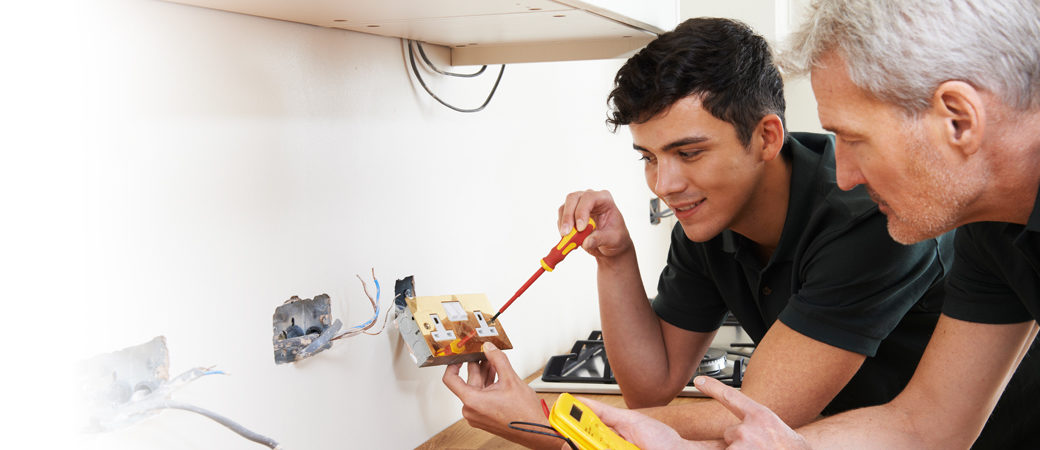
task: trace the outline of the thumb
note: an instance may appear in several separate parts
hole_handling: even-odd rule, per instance
[[[590,236],[586,238],[582,244],[582,248],[587,252],[594,250],[598,247],[598,243],[596,238],[593,238],[590,234]]]
[[[761,409],[769,410],[748,397],[736,389],[726,385],[720,381],[710,377],[702,376],[698,376],[694,381],[696,388],[706,394],[718,401],[739,419],[743,420],[748,413]]]
[[[613,407],[598,401],[583,397],[575,397],[580,401],[591,409],[594,414],[605,424],[612,427],[619,422],[621,422],[624,415],[628,410],[625,410]]]
[[[515,380],[521,380],[512,367],[507,356],[491,342],[484,342],[482,346],[482,351],[489,362],[497,373],[500,379],[509,378]]]

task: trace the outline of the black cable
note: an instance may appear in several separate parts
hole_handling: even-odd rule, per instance
[[[558,438],[563,440],[570,446],[572,450],[578,450],[578,449],[572,440],[559,434],[556,430],[551,427],[542,424],[519,421],[514,421],[509,423],[509,427],[516,430]],[[518,424],[549,429],[554,433],[550,433],[514,426],[514,424]]]
[[[458,112],[467,113],[479,112],[487,106],[496,91],[504,72],[505,64],[502,64],[497,78],[490,92],[482,105],[474,109],[465,109],[454,106],[446,102],[433,93],[422,78],[417,68],[415,61],[412,43],[417,41],[408,40],[408,51],[409,59],[413,72],[420,84],[429,95],[443,105]]]
[[[425,64],[431,69],[437,73],[448,76],[463,77],[468,78],[477,76],[483,73],[486,69],[488,65],[483,65],[478,71],[470,74],[465,74],[443,71],[436,67],[434,63],[428,58],[424,50],[421,42],[415,41],[421,57]]]

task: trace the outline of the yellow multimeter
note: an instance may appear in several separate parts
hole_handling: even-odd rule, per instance
[[[625,440],[602,422],[588,406],[584,405],[568,393],[562,393],[553,406],[549,416],[549,423],[557,431],[574,442],[582,450],[599,450],[603,449],[622,450],[639,450],[636,446]]]

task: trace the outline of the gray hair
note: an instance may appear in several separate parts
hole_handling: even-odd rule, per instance
[[[788,75],[804,74],[819,65],[821,56],[834,49],[844,58],[851,82],[883,101],[900,106],[912,116],[927,108],[938,85],[948,80],[960,80],[999,96],[1007,105],[1018,110],[1040,109],[1040,0],[815,0],[801,29],[791,35],[785,52],[780,55],[779,64]]]

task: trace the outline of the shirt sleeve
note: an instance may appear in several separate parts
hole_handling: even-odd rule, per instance
[[[902,245],[892,240],[888,233],[884,215],[876,211],[842,230],[835,230],[828,236],[817,237],[796,267],[801,283],[778,318],[784,324],[802,334],[819,341],[870,357],[875,355],[880,344],[896,327],[908,311],[934,287],[941,292],[941,280],[945,273],[940,254],[941,244],[949,248],[949,235],[911,245]]]
[[[955,241],[955,259],[946,287],[947,297],[943,307],[943,313],[953,318],[970,322],[998,324],[1017,323],[1034,320],[1017,295],[1010,287],[1007,280],[999,273],[995,273],[994,268],[1001,266],[992,259],[996,256],[987,250],[991,248],[985,241],[986,227],[993,224],[967,225],[958,229]]]
[[[653,309],[662,320],[683,329],[699,332],[710,332],[718,329],[724,320],[727,308],[715,283],[707,271],[706,259],[696,244],[689,241],[682,230],[681,225],[677,223],[673,229],[667,262],[660,276],[658,286],[658,295],[652,302]]]

